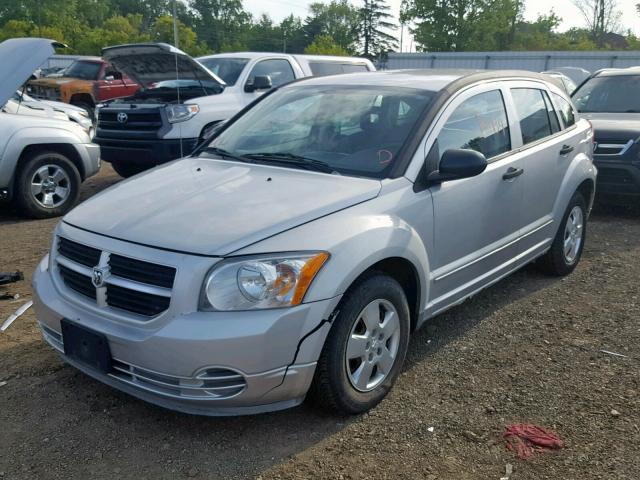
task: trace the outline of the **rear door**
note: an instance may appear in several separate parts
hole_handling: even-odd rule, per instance
[[[430,307],[435,312],[497,278],[512,268],[521,225],[520,218],[522,207],[522,160],[511,154],[513,142],[504,89],[501,83],[491,83],[469,89],[458,95],[445,110],[435,126],[437,138],[429,148],[427,163],[437,165],[445,150],[455,148],[472,149],[482,152],[488,160],[487,170],[475,177],[447,182],[431,187],[434,212],[434,252],[431,259],[432,274]]]
[[[523,190],[523,204],[522,215],[523,227],[520,248],[523,252],[533,248],[539,248],[553,237],[556,230],[553,219],[554,207],[558,197],[559,191],[569,165],[578,147],[578,140],[571,128],[565,129],[551,99],[551,94],[543,83],[532,82],[511,82],[509,90],[517,117],[514,129],[523,163],[524,172],[522,176]]]

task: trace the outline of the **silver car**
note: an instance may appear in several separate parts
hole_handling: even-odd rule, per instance
[[[56,228],[51,253],[41,261],[33,278],[37,316],[45,339],[67,362],[106,384],[158,405],[185,412],[209,415],[232,415],[271,411],[299,405],[309,393],[328,408],[349,414],[366,411],[385,398],[401,370],[411,334],[431,318],[533,261],[552,275],[569,275],[581,258],[596,176],[592,158],[593,133],[588,122],[577,118],[566,94],[542,75],[523,72],[396,71],[315,78],[289,84],[269,92],[218,130],[209,143],[187,158],[167,164],[111,187],[70,212]]]

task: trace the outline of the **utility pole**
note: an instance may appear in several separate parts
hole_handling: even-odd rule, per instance
[[[403,39],[404,23],[401,23],[401,28],[400,45],[400,51],[402,54],[403,50]]]
[[[174,41],[174,46],[179,49],[179,40],[177,22],[177,6],[176,4],[177,0],[173,0],[173,19]]]

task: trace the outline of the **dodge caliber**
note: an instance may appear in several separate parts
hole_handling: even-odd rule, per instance
[[[561,110],[570,101],[563,91],[537,74],[522,72],[398,71],[313,78],[274,88],[223,126],[196,153],[115,185],[68,213],[56,228],[51,251],[38,266],[33,279],[38,320],[45,340],[70,364],[97,379],[134,396],[171,409],[204,415],[231,415],[264,412],[299,405],[308,394],[329,409],[352,414],[372,408],[386,396],[401,371],[411,334],[431,318],[533,261],[553,276],[570,274],[581,258],[597,172],[592,162],[593,133],[587,120],[567,121]]]

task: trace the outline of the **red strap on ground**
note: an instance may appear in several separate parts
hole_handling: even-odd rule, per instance
[[[531,424],[512,424],[505,427],[505,431],[503,437],[506,441],[506,445],[509,450],[515,450],[518,456],[523,459],[528,459],[536,452],[541,452],[547,450],[564,448],[564,444],[557,434],[550,430]]]

